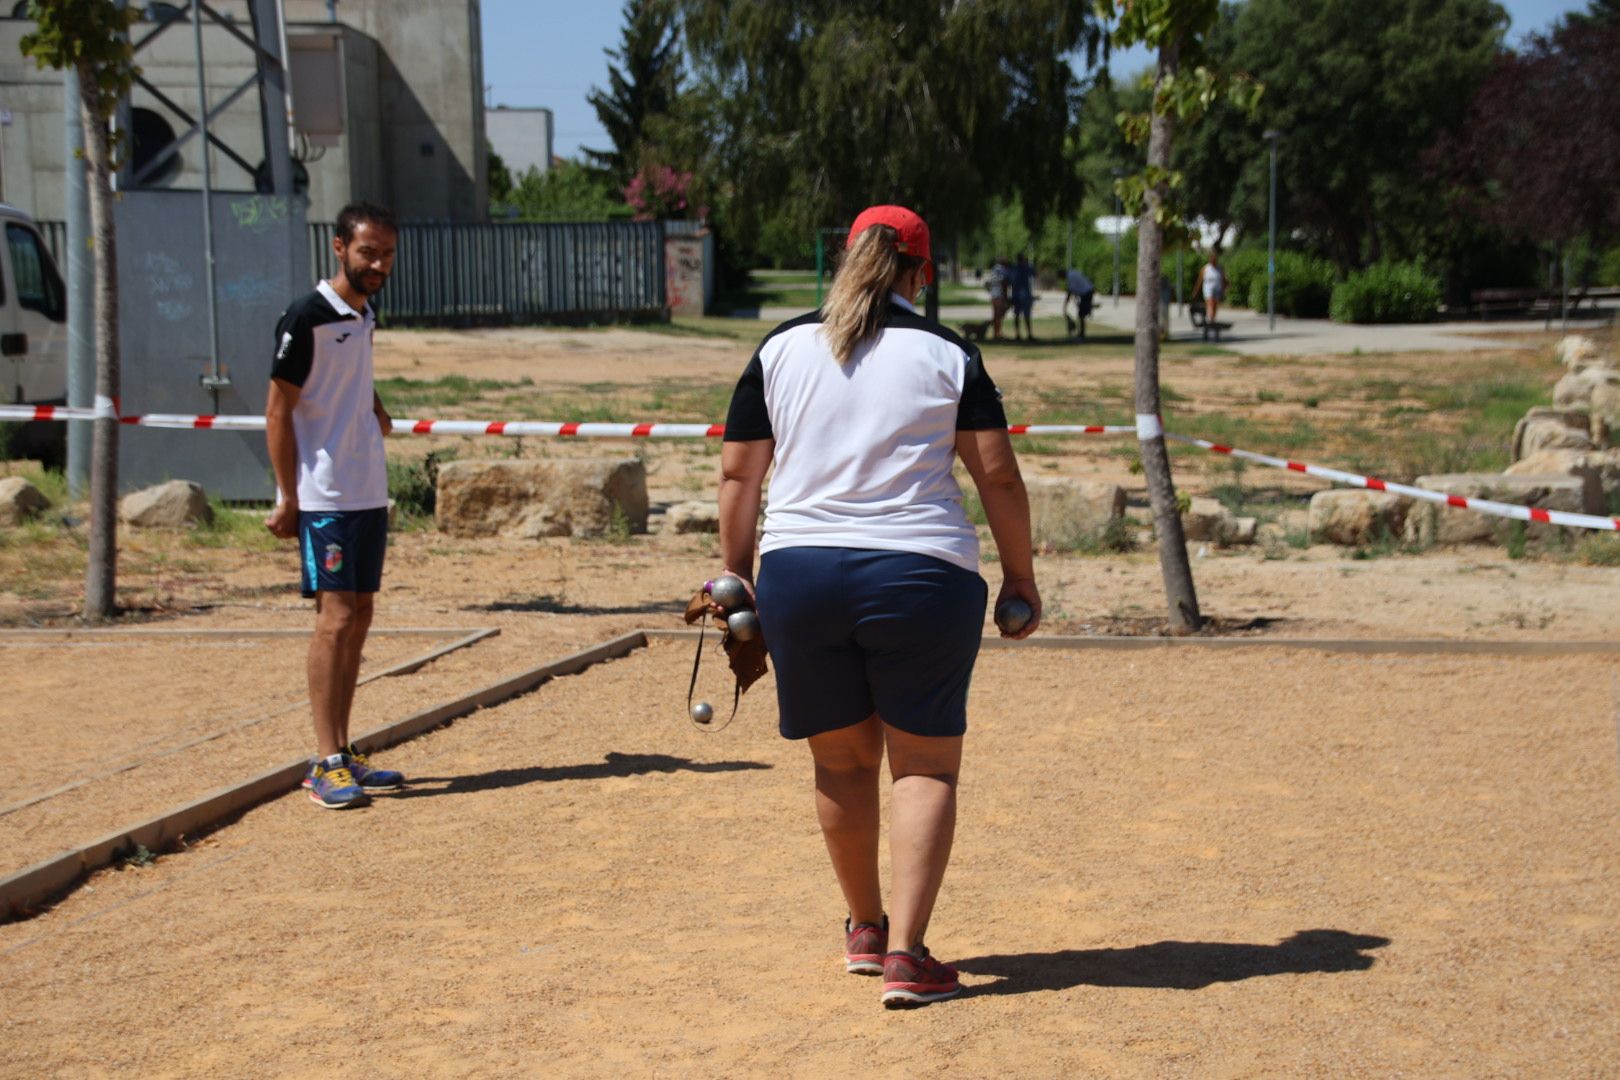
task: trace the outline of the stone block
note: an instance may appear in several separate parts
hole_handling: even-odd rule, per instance
[[[1494,474],[1449,474],[1419,477],[1413,485],[1447,494],[1546,509],[1580,513],[1588,513],[1593,485],[1589,477],[1566,474],[1514,475]],[[1406,520],[1405,536],[1408,542],[1422,544],[1496,543],[1513,526],[1513,520],[1462,508],[1417,501]],[[1558,527],[1525,523],[1532,536],[1545,536]]]
[[[646,533],[649,507],[644,464],[637,458],[618,459],[542,460],[474,460],[445,462],[438,470],[436,518],[439,530],[454,536],[505,536],[529,539],[554,536],[594,537],[610,534],[618,522],[631,533]]]
[[[184,480],[172,480],[165,483],[137,491],[123,497],[119,503],[119,519],[130,527],[184,527],[210,523],[213,519],[213,513],[204,490],[200,484]]]
[[[1026,486],[1030,498],[1032,533],[1038,547],[1059,550],[1070,549],[1083,538],[1100,530],[1114,519],[1123,517],[1126,500],[1124,489],[1115,484],[1102,481],[1087,481],[1061,477],[1026,477]]]
[[[17,476],[0,479],[0,526],[18,526],[48,508],[50,504],[42,492],[25,478]]]
[[[1585,450],[1594,448],[1590,436],[1590,416],[1586,410],[1533,407],[1517,422],[1512,439],[1511,460],[1515,462],[1540,450],[1563,449]]]
[[[688,501],[671,505],[665,513],[663,532],[678,534],[713,534],[719,532],[719,513],[717,504],[709,501]]]
[[[1380,540],[1401,537],[1409,507],[1409,500],[1386,492],[1357,489],[1319,491],[1312,497],[1309,508],[1308,529],[1313,539],[1322,542],[1351,546],[1357,546]]]

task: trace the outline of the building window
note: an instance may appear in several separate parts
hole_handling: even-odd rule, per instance
[[[176,140],[175,131],[159,112],[135,106],[130,112],[133,144],[132,175],[140,178],[137,183],[143,187],[165,187],[171,184],[181,172],[182,165],[180,153],[172,154],[149,175],[142,175],[147,166]]]

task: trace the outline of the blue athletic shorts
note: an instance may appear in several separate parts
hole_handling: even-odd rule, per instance
[[[966,698],[980,643],[988,589],[980,575],[929,556],[902,552],[841,548],[801,547],[775,550],[762,556],[756,600],[776,678],[781,735],[797,740],[859,723],[875,712],[893,727],[922,736],[961,736],[966,730]]]
[[[355,511],[300,511],[298,532],[301,558],[301,593],[306,598],[313,598],[318,591],[373,593],[379,591],[387,544],[388,512],[386,507]]]

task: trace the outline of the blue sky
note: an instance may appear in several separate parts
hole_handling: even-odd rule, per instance
[[[581,147],[605,148],[607,139],[585,97],[593,87],[606,85],[609,60],[603,50],[618,47],[622,25],[622,3],[614,0],[482,0],[485,73],[489,104],[550,107],[555,115],[555,153],[577,158]],[[1511,37],[1516,40],[1525,33],[1543,30],[1565,12],[1586,9],[1587,3],[1562,0],[1504,0],[1512,20]],[[1145,63],[1145,52],[1117,56],[1112,67],[1119,72],[1131,72]]]

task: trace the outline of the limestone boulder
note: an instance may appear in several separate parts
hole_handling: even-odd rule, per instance
[[[1447,494],[1546,509],[1579,513],[1593,512],[1593,499],[1601,494],[1590,476],[1559,473],[1534,475],[1514,474],[1445,474],[1416,478],[1415,486]],[[1513,520],[1462,508],[1420,502],[1413,507],[1406,520],[1405,537],[1408,542],[1419,544],[1497,543],[1513,525]],[[1526,525],[1531,536],[1546,536],[1558,527],[1530,523]]]
[[[1540,406],[1531,408],[1518,422],[1513,433],[1511,459],[1515,462],[1538,451],[1561,449],[1585,450],[1594,448],[1590,435],[1590,417],[1588,411],[1576,409],[1561,409]]]
[[[1601,388],[1620,387],[1620,369],[1606,365],[1594,365],[1575,372],[1570,372],[1561,377],[1555,385],[1553,395],[1554,407],[1559,409],[1590,410],[1594,394]]]
[[[39,489],[23,477],[14,476],[0,479],[0,526],[19,526],[49,507],[49,501]]]
[[[646,533],[649,508],[645,466],[638,458],[564,460],[473,460],[448,462],[439,467],[436,490],[436,518],[439,530],[454,536],[504,536],[529,539],[554,536],[599,537],[623,528],[631,533]]]
[[[1181,515],[1184,535],[1188,541],[1213,542],[1222,546],[1247,545],[1255,542],[1258,525],[1257,518],[1238,518],[1218,500],[1200,496],[1191,498],[1188,509]]]
[[[159,527],[186,527],[212,523],[213,513],[203,487],[195,482],[180,480],[173,480],[165,483],[137,491],[123,497],[119,503],[119,517],[123,523],[136,528]]]
[[[1560,363],[1570,372],[1577,373],[1591,366],[1613,363],[1601,353],[1593,339],[1584,335],[1572,334],[1561,339],[1556,348]]]
[[[1126,498],[1123,488],[1113,483],[1057,477],[1027,477],[1026,484],[1030,500],[1032,533],[1038,547],[1060,550],[1072,548],[1082,538],[1095,533],[1124,515]]]
[[[1410,503],[1406,498],[1384,492],[1356,489],[1318,491],[1310,500],[1308,526],[1310,535],[1318,541],[1349,546],[1356,546],[1402,536]]]
[[[671,505],[665,513],[663,532],[678,534],[712,534],[719,532],[719,515],[717,503],[709,501],[688,501]]]
[[[1590,418],[1590,436],[1596,448],[1614,448],[1620,445],[1620,371],[1614,371],[1614,379],[1604,381],[1593,387],[1588,403]],[[1610,370],[1606,369],[1591,369],[1585,374],[1590,374],[1592,370]]]

